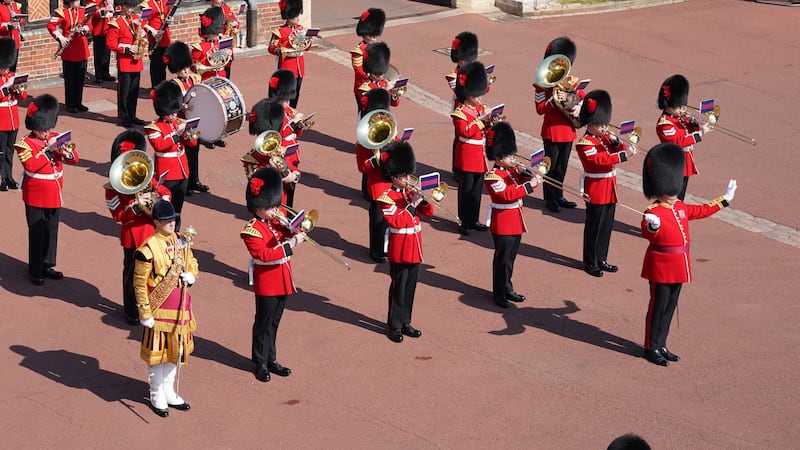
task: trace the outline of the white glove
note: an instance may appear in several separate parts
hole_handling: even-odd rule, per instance
[[[191,272],[182,272],[180,276],[181,280],[188,285],[192,285],[196,282],[195,277]]]
[[[661,224],[661,220],[660,219],[657,215],[650,213],[645,213],[644,216],[645,221],[649,224],[650,228],[655,230],[660,228]]]
[[[57,33],[56,38],[59,43],[61,47],[65,47],[67,44],[67,38],[60,34],[58,34]]]
[[[289,240],[290,247],[293,248],[300,244],[301,243],[305,240],[305,233],[298,233]]]
[[[729,202],[733,200],[735,192],[737,188],[737,184],[735,179],[731,179],[728,184],[725,194],[723,196],[724,199]]]
[[[84,25],[81,29],[82,34],[86,34],[88,33],[90,29],[89,29],[88,25]]]
[[[144,326],[151,329],[154,327],[155,321],[153,317],[152,317],[145,320],[140,320],[140,323]]]

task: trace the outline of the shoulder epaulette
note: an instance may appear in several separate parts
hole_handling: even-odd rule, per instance
[[[349,52],[352,54],[363,55],[363,52],[360,46],[361,45],[357,46]]]
[[[252,218],[247,224],[244,229],[240,233],[240,235],[246,235],[261,238],[263,237],[259,230],[258,230],[253,226],[258,219]]]
[[[657,203],[653,203],[647,206],[647,208],[646,208],[648,211],[653,209],[659,206],[660,206],[660,202],[655,202]]]
[[[259,162],[253,156],[251,152],[248,152],[248,153],[241,157],[239,161],[250,164],[258,164]]]
[[[596,144],[585,136],[584,136],[577,142],[576,146],[581,145],[591,146],[595,146]]]
[[[54,15],[62,18],[64,17],[63,8],[58,8],[53,11],[53,13]]]
[[[378,197],[377,201],[388,204],[394,205],[395,201],[388,195],[388,191],[386,191]]]
[[[21,9],[23,5],[22,3],[17,2],[13,3],[16,5],[17,9]]]
[[[160,132],[161,130],[156,124],[155,122],[151,122],[143,126],[144,129],[151,129],[155,131],[159,131]]]
[[[110,20],[108,23],[108,24],[110,27],[119,28],[119,25],[116,20]]]
[[[275,37],[280,38],[282,37],[280,31],[280,29],[273,29],[272,31],[272,35]]]
[[[463,105],[459,105],[451,114],[452,117],[455,117],[464,120],[468,120],[467,117],[462,110]]]
[[[199,43],[194,43],[192,44],[192,48],[198,50],[198,51],[202,51],[203,49],[201,43],[197,42]]]
[[[369,84],[369,80],[365,82],[361,84],[363,85],[359,86],[359,90],[364,92],[368,92],[372,89]]]
[[[494,170],[491,170],[485,174],[484,179],[486,181],[494,181],[503,180],[501,179],[503,178],[496,174]]]
[[[147,261],[152,260],[154,256],[152,251],[149,246],[145,243],[137,249],[137,252],[142,254],[142,255]]]
[[[25,162],[32,157],[32,150],[28,144],[23,140],[19,140],[14,146],[24,150],[21,152],[17,152],[19,161],[24,164]]]
[[[657,126],[666,125],[674,125],[672,122],[667,119],[667,116],[663,115],[662,115],[659,120],[657,124]]]
[[[113,189],[113,187],[109,181],[102,186],[105,189],[109,190]]]

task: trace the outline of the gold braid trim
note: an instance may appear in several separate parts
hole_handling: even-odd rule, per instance
[[[182,268],[178,263],[173,263],[167,273],[162,279],[160,283],[152,290],[149,296],[149,303],[151,314],[155,314],[156,312],[176,287],[178,287],[180,279],[180,273],[182,272]]]

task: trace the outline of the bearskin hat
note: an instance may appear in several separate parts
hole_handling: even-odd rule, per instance
[[[249,180],[246,187],[246,204],[249,211],[254,212],[259,209],[267,209],[279,206],[281,204],[283,187],[280,173],[274,167],[268,166],[255,172]]]
[[[572,40],[567,37],[559,37],[554,39],[547,45],[544,56],[545,58],[555,54],[562,54],[568,57],[568,58],[573,65],[576,55],[576,46]]]
[[[650,446],[644,439],[637,435],[632,433],[628,433],[617,438],[609,444],[607,450],[651,450]]]
[[[582,104],[579,115],[579,119],[581,126],[589,124],[602,125],[609,124],[611,120],[612,106],[610,96],[606,90],[595,90],[588,93],[585,97]]]
[[[515,133],[511,125],[502,121],[497,123],[487,132],[486,139],[486,154],[496,160],[517,153],[517,148],[516,144]]]
[[[268,87],[268,97],[277,99],[278,100],[292,100],[296,95],[296,85],[297,83],[294,74],[290,71],[286,69],[280,69],[273,73],[269,80]]]
[[[291,19],[297,17],[303,13],[303,4],[302,0],[280,0],[278,4],[282,19],[286,20]]]
[[[385,12],[381,9],[377,8],[370,8],[363,12],[360,17],[356,27],[356,34],[361,37],[366,36],[381,36],[384,29],[386,18]]]
[[[199,32],[201,36],[213,35],[217,35],[223,32],[225,21],[225,14],[221,7],[212,7],[205,10],[200,16],[200,28]]]
[[[383,75],[388,70],[390,58],[390,49],[384,42],[377,42],[367,46],[363,52],[364,56],[363,65],[364,72],[368,74]]]
[[[15,63],[17,59],[18,52],[15,41],[11,38],[7,37],[0,38],[0,68],[11,68]]]
[[[120,133],[115,139],[112,144],[110,157],[110,161],[113,162],[119,155],[135,149],[146,151],[147,147],[146,148],[147,142],[145,136],[139,131],[133,129],[129,129]]]
[[[476,60],[478,55],[478,37],[473,33],[466,31],[458,34],[452,41],[450,54],[452,63],[457,63],[461,61],[471,62]]]
[[[484,95],[488,89],[488,81],[484,65],[478,61],[474,61],[465,65],[459,69],[456,80],[455,94],[458,100],[462,102],[468,97],[476,97]]]
[[[646,198],[653,199],[660,195],[676,195],[683,189],[683,178],[685,158],[682,148],[676,144],[668,142],[654,145],[644,158],[642,177],[643,192]]]
[[[279,132],[282,127],[285,115],[283,106],[276,101],[267,99],[262,99],[253,106],[249,118],[249,133],[255,136],[265,131],[273,130]]]
[[[413,174],[416,167],[415,155],[411,146],[408,142],[392,142],[384,147],[383,151],[388,152],[389,156],[387,162],[381,166],[381,174],[384,179],[388,181],[394,176],[405,174]]]
[[[163,57],[164,62],[166,63],[169,71],[174,74],[182,70],[192,66],[193,62],[190,49],[188,45],[181,41],[174,41],[166,48]]]
[[[666,79],[660,87],[657,100],[659,109],[664,109],[668,107],[675,107],[675,108],[687,105],[689,92],[689,82],[683,75],[677,74]]]
[[[386,110],[390,110],[390,95],[387,90],[380,88],[374,88],[367,92],[366,96],[367,98],[367,105],[364,114],[368,113],[372,111],[381,109]]]
[[[160,82],[151,93],[154,109],[156,113],[159,117],[166,116],[181,111],[182,107],[182,91],[178,84],[168,80]]]
[[[141,2],[138,0],[115,0],[114,4],[116,5],[114,6],[126,6],[130,8],[134,8],[140,4]]]
[[[52,130],[57,124],[59,104],[57,98],[50,94],[43,94],[34,98],[28,107],[25,121],[25,125],[27,129],[32,131],[37,130],[37,131]]]

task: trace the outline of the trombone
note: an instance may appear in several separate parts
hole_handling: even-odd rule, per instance
[[[438,186],[432,189],[430,196],[421,188],[421,184],[418,176],[412,174],[408,174],[409,180],[406,184],[406,188],[418,193],[426,201],[443,212],[455,221],[459,226],[462,225],[462,221],[457,215],[446,208],[441,203],[445,198],[449,190],[449,185],[445,182],[440,182]]]
[[[686,105],[687,107],[701,114],[703,119],[698,119],[698,117],[692,114],[687,112],[687,116],[697,122],[706,123],[723,134],[733,138],[750,144],[755,146],[757,141],[753,138],[745,135],[734,130],[717,125],[717,122],[720,115],[720,105],[715,105],[712,111],[702,113],[700,109],[693,106]]]
[[[535,166],[536,173],[539,174],[544,182],[564,191],[581,198],[588,202],[590,198],[588,194],[580,190],[565,185],[561,182],[553,178],[546,175],[549,171],[551,164],[551,157],[545,156],[543,160]],[[526,172],[530,172],[529,166],[518,161],[518,159],[522,159],[531,163],[530,159],[521,155],[516,155],[514,162],[515,167],[522,173]]]
[[[641,138],[642,134],[642,128],[637,125],[631,132],[623,134],[608,133],[624,143],[630,146],[634,146],[638,148],[638,144]],[[621,127],[610,124],[608,126],[620,132]]]
[[[313,209],[305,213],[305,216],[295,231],[293,228],[291,222],[298,214],[302,213],[282,203],[280,207],[286,210],[292,216],[290,218],[278,212],[273,216],[288,230],[294,232],[298,231],[305,234],[304,240],[308,242],[321,251],[327,256],[335,261],[347,270],[351,270],[349,264],[307,235],[311,230],[315,228],[318,217],[318,211]]]

